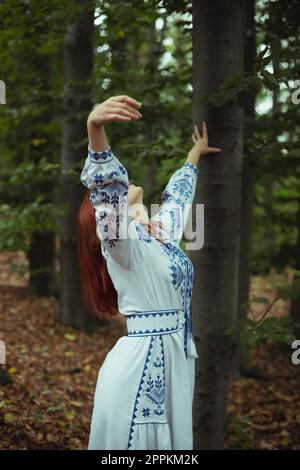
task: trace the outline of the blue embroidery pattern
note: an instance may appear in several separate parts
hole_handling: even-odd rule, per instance
[[[127,196],[128,192],[126,185],[119,181],[108,184],[106,184],[105,187],[97,188],[91,191],[91,197],[92,202],[97,202],[107,204],[112,204],[114,208],[117,207],[121,198]]]
[[[142,226],[144,225],[140,223],[139,222],[137,219],[136,230],[136,231],[140,240],[144,240],[147,243],[151,243],[152,239],[152,238],[146,227]]]
[[[86,163],[81,174],[81,181],[86,187],[90,189],[90,201],[96,210],[96,220],[98,237],[109,247],[116,247],[121,240],[129,237],[127,230],[127,224],[121,225],[127,221],[129,225],[127,197],[128,197],[128,186],[129,182],[126,168],[120,162],[109,147],[101,152],[96,152],[89,149]],[[136,223],[135,228],[139,239],[147,243],[151,243],[151,236],[142,224]],[[124,227],[122,235],[120,233]],[[100,165],[94,165],[95,163]]]
[[[174,190],[177,190],[181,196],[188,198],[191,196],[192,192],[192,186],[190,182],[185,179],[180,179],[175,182],[173,186]]]
[[[161,311],[157,310],[148,312],[146,311],[134,314],[131,314],[126,317],[126,322],[128,334],[130,336],[139,336],[158,335],[167,334],[178,331],[181,327],[182,321],[181,314],[178,309],[172,309],[168,310],[163,310]],[[147,320],[147,330],[143,326],[145,317]],[[155,319],[159,316],[159,322]],[[157,329],[157,325],[161,326]]]
[[[193,187],[198,173],[198,168],[190,163],[186,162],[182,167],[173,174],[164,190],[162,191],[161,199],[163,202],[168,201],[174,201],[181,206],[186,202],[187,202],[191,199]],[[190,169],[194,170],[191,172],[186,170]]]
[[[191,302],[192,292],[195,273],[193,265],[190,259],[179,246],[170,243],[160,244],[160,245],[169,258],[170,262],[169,266],[172,284],[176,290],[179,290],[181,301],[182,309],[185,313],[186,317],[185,327],[186,331],[184,348],[187,357],[187,334],[192,334]]]
[[[185,228],[189,211],[187,204],[192,204],[197,178],[199,172],[197,166],[190,163],[186,162],[182,167],[174,172],[162,193],[161,197],[162,203],[158,213],[154,216],[154,220],[158,220],[163,221],[164,217],[171,222],[166,222],[167,229],[169,233],[169,240],[172,242],[180,239]]]
[[[197,175],[195,176],[199,176],[199,170],[197,166],[189,162],[185,162],[183,166],[183,167],[188,168],[189,168]]]
[[[91,150],[92,149],[88,149],[88,156],[91,162],[96,163],[106,163],[112,160],[114,156],[112,151],[110,147],[107,147],[109,148],[100,152],[96,152]]]
[[[128,185],[128,176],[126,168],[120,162],[109,147],[101,152],[92,151],[89,147],[86,162],[81,174],[81,181],[90,191],[90,201],[96,210],[96,215],[97,234],[101,241],[109,247],[115,247],[122,239],[126,238],[125,227],[122,236],[120,233],[126,212],[127,207]]]
[[[134,430],[136,424],[162,423],[167,423],[165,403],[165,367],[163,342],[161,334],[156,336],[151,336],[150,343],[140,383],[135,401],[131,424],[127,449],[132,450],[134,438]]]

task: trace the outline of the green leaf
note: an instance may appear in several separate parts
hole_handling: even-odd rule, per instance
[[[265,79],[266,82],[270,85],[271,89],[277,89],[279,86],[278,80],[276,79],[275,75],[272,74],[266,70],[262,70],[261,73],[261,74]]]

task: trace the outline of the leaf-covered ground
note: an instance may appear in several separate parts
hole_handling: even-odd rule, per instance
[[[0,339],[5,340],[7,351],[7,365],[2,367],[0,391],[0,449],[86,449],[87,445],[94,390],[99,369],[107,352],[126,331],[121,317],[114,320],[99,333],[87,334],[57,324],[58,305],[55,298],[40,298],[27,294],[26,287],[28,282],[24,254],[20,253],[0,254]],[[300,367],[291,364],[291,350],[274,345],[265,345],[254,349],[251,354],[253,365],[264,374],[264,380],[244,379],[232,381],[230,388],[228,434],[226,445],[231,448],[286,449],[300,449]],[[265,295],[272,300],[275,294],[266,279],[256,278],[253,283],[253,294]],[[278,301],[271,314],[284,315],[288,306]],[[256,309],[251,315],[259,318],[262,310]],[[20,277],[19,271],[23,266],[25,275]]]

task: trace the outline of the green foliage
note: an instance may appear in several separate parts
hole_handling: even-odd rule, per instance
[[[35,232],[52,231],[59,234],[59,220],[68,208],[67,204],[63,206],[58,206],[53,203],[45,203],[43,195],[41,195],[34,201],[22,206],[20,205],[14,208],[7,206],[2,206],[0,222],[0,251],[16,251],[21,249],[26,251],[28,247],[28,236]]]
[[[300,271],[294,270],[295,277],[293,283],[288,285],[273,285],[278,294],[272,304],[268,306],[265,312],[259,320],[255,321],[247,317],[240,319],[236,324],[232,325],[227,329],[226,334],[231,335],[236,344],[241,344],[246,347],[252,347],[270,341],[284,343],[290,345],[295,338],[293,331],[294,327],[292,318],[288,316],[281,317],[267,316],[272,307],[279,298],[286,300],[296,298],[300,295]],[[255,297],[247,304],[248,308],[253,303],[268,305],[268,299],[263,297]]]
[[[217,107],[220,107],[237,97],[243,104],[243,99],[251,95],[256,96],[264,87],[270,90],[279,90],[280,80],[286,83],[288,82],[283,78],[279,79],[265,68],[269,65],[272,59],[271,54],[265,56],[266,52],[270,52],[268,45],[258,55],[254,66],[253,73],[245,72],[240,74],[236,74],[224,81],[215,92],[209,94],[203,98],[203,102],[210,102]]]
[[[300,26],[296,19],[299,15],[299,5],[297,1],[268,2],[264,0],[257,3],[256,27],[257,31],[257,45],[259,52],[256,63],[256,71],[261,71],[262,85],[258,95],[256,121],[252,138],[246,141],[246,156],[250,156],[255,168],[256,187],[255,192],[253,245],[253,274],[267,274],[272,266],[282,272],[287,266],[297,267],[298,248],[297,241],[299,230],[300,184],[299,186],[300,155],[298,142],[300,107],[294,104],[291,98],[295,81],[298,75],[296,58],[299,54],[299,38]],[[261,106],[264,101],[266,106]]]
[[[95,28],[95,50],[93,80],[94,102],[101,102],[115,94],[127,94],[143,102],[143,120],[138,123],[114,123],[106,129],[112,147],[128,169],[131,177],[144,186],[146,203],[160,200],[160,194],[170,175],[181,163],[192,145],[191,98],[192,89],[190,85],[192,66],[190,27],[192,17],[185,17],[183,13],[191,11],[191,2],[182,1],[162,2],[105,2],[100,0],[95,2],[96,7]],[[51,209],[51,204],[56,208],[59,192],[61,137],[61,101],[66,90],[63,86],[63,55],[64,33],[67,22],[78,14],[79,3],[54,0],[49,4],[36,0],[24,3],[17,0],[8,0],[0,5],[0,14],[3,26],[0,32],[0,78],[5,80],[7,87],[7,105],[0,108],[0,149],[2,157],[0,161],[0,197],[4,207],[0,208],[1,226],[1,246],[6,249],[24,248],[30,239],[29,235],[35,230],[56,230],[57,211]],[[79,178],[82,162],[75,163],[63,176],[74,178],[74,182],[81,184]],[[36,210],[41,210],[45,216],[37,217]]]
[[[265,343],[269,340],[275,342],[284,343],[290,345],[295,338],[292,332],[292,321],[290,317],[268,317],[260,324],[248,318],[244,318],[236,324],[228,328],[226,333],[234,338],[235,341],[249,348],[257,345]]]
[[[58,219],[66,209],[63,205],[57,206],[57,185],[59,173],[61,123],[59,118],[60,98],[62,79],[62,50],[64,27],[63,18],[67,18],[65,1],[54,0],[49,4],[35,0],[28,2],[20,2],[16,0],[9,0],[0,3],[0,14],[2,26],[0,33],[0,77],[5,80],[7,89],[7,104],[0,107],[0,126],[1,130],[0,141],[1,158],[0,163],[0,250],[27,250],[30,244],[31,234],[36,231],[51,231],[58,233]]]
[[[191,136],[193,131],[191,117],[192,89],[191,85],[192,69],[191,38],[189,29],[191,25],[191,17],[184,16],[191,2],[141,2],[99,2],[99,14],[103,19],[97,26],[96,47],[101,53],[95,55],[94,82],[94,90],[95,102],[100,102],[115,94],[126,94],[142,101],[142,120],[136,123],[114,123],[106,129],[109,139],[115,151],[128,169],[129,175],[138,184],[144,187],[145,204],[159,202],[161,192],[171,174],[183,161],[193,144]]]

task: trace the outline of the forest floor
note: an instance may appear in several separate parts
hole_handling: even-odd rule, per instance
[[[58,303],[54,297],[37,297],[28,294],[27,287],[28,283],[25,258],[22,252],[6,254],[0,254],[0,337],[6,344],[6,366],[1,366],[2,372],[0,383],[0,449],[86,449],[87,445],[94,390],[99,369],[107,353],[113,346],[120,336],[126,334],[124,322],[119,316],[98,332],[88,333],[59,325],[57,321]],[[271,449],[300,449],[300,367],[291,363],[291,349],[277,344],[265,344],[251,350],[252,363],[265,379],[244,378],[231,381],[228,409],[229,415],[226,448]],[[265,278],[253,277],[251,295],[267,297],[271,302],[276,296],[272,283],[277,274]],[[269,314],[283,316],[287,314],[288,306],[280,299]],[[253,318],[260,318],[264,308],[257,306],[250,311]],[[20,269],[26,274],[20,276]]]

